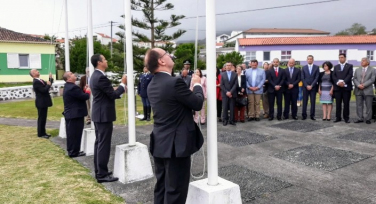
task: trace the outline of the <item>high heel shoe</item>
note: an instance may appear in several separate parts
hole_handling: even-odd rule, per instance
[[[324,118],[321,120],[325,121],[328,119]]]
[[[326,119],[326,121],[330,121],[332,119],[328,118],[330,119]]]

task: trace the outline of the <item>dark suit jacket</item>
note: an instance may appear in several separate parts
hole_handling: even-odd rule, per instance
[[[43,80],[42,79],[43,83],[39,80],[37,79],[33,79],[33,89],[35,93],[36,98],[35,100],[35,104],[37,108],[44,108],[51,107],[52,105],[52,101],[49,92],[51,86],[47,85],[47,83]],[[54,81],[51,79],[48,80],[52,83]]]
[[[204,100],[203,89],[199,86],[195,86],[192,91],[190,90],[182,79],[161,72],[155,74],[148,88],[148,96],[154,115],[154,125],[150,140],[150,152],[154,157],[165,158],[171,158],[174,152],[176,157],[187,157],[200,149],[203,143],[203,137],[201,132],[196,124],[193,120],[192,114],[192,110],[198,111],[201,110]]]
[[[318,90],[318,85],[317,87],[319,75],[319,68],[318,66],[313,64],[312,68],[312,72],[310,76],[309,69],[308,65],[303,66],[301,74],[301,80],[303,81],[303,85],[305,88],[309,85],[313,86],[312,87],[312,90]]]
[[[191,84],[191,79],[192,77],[188,75],[184,78],[181,76],[183,75],[180,75],[177,77],[183,79],[184,82],[185,80],[185,84],[186,83],[189,88]]]
[[[141,97],[146,98],[148,97],[147,92],[147,88],[150,82],[153,77],[153,75],[149,73],[145,75],[142,73],[139,78],[139,82],[137,88],[138,93]]]
[[[120,85],[115,92],[114,88],[113,88],[110,80],[98,70],[95,70],[92,75],[90,79],[90,86],[93,97],[92,112],[91,120],[94,122],[104,123],[105,122],[112,122],[116,120],[115,103],[115,99],[120,98],[120,95],[124,93],[124,88]]]
[[[221,73],[221,80],[220,85],[222,93],[222,98],[224,97],[228,97],[226,96],[226,92],[231,92],[232,96],[232,98],[235,98],[237,95],[237,91],[238,81],[237,74],[234,72],[231,73],[231,78],[229,81],[227,71]]]
[[[333,89],[334,91],[338,91],[342,90],[351,91],[353,88],[352,84],[353,72],[353,65],[351,64],[346,63],[343,69],[343,71],[341,71],[341,67],[340,64],[339,64],[335,66],[334,67],[332,75],[333,83]],[[347,86],[348,87],[343,87],[343,88],[338,86],[337,83],[340,79],[344,80],[344,81]]]
[[[239,86],[239,82],[237,82],[237,93],[241,92],[242,87],[244,89],[243,94],[244,97],[246,94],[246,88],[247,90],[246,83],[246,77],[245,75],[241,75],[241,83],[240,81],[241,86]],[[237,75],[236,73],[236,77],[238,77]]]
[[[278,70],[278,78],[276,75],[274,67],[273,67],[268,70],[269,73],[267,75],[268,79],[267,77],[269,83],[268,90],[269,93],[274,93],[275,91],[275,86],[280,85],[278,86],[282,86],[281,87],[279,91],[279,92],[283,92],[284,91],[285,77],[285,73],[284,69],[280,68]]]
[[[291,91],[296,92],[294,91],[299,91],[299,83],[301,80],[301,70],[298,68],[294,67],[293,70],[292,79],[290,76],[290,71],[288,67],[285,70],[285,89],[286,93],[290,93]],[[293,84],[293,88],[292,89],[288,89],[288,85],[290,84]]]
[[[83,92],[80,88],[80,87],[73,83],[69,82],[67,82],[64,87],[63,99],[64,103],[64,115],[65,119],[70,119],[83,117],[87,116],[88,112],[87,113],[86,101],[90,98],[89,94]]]

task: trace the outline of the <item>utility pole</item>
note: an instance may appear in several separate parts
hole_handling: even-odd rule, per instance
[[[111,33],[110,38],[111,36],[110,47],[111,56],[112,58],[113,50],[113,30],[112,32],[113,23],[117,23],[116,22],[110,21],[111,25]]]

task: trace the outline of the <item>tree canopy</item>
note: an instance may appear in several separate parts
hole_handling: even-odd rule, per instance
[[[225,63],[228,62],[232,62],[234,65],[235,66],[239,64],[243,63],[244,59],[243,54],[242,56],[239,52],[233,51],[234,52],[224,54],[217,57],[217,68],[222,68]]]

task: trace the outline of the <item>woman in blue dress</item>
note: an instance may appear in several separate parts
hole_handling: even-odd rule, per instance
[[[330,121],[331,118],[331,114],[333,106],[332,104],[333,102],[333,87],[332,72],[331,70],[333,66],[331,62],[327,61],[325,62],[324,62],[322,66],[324,70],[324,71],[320,73],[319,78],[319,85],[320,103],[322,104],[323,110],[323,120],[326,121]]]

